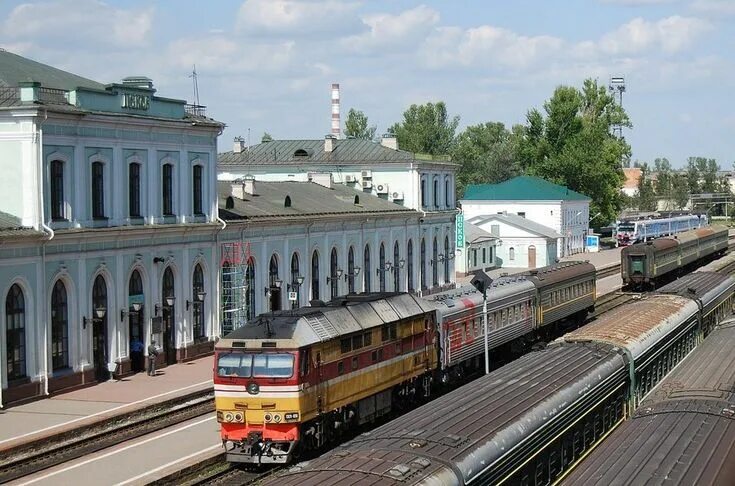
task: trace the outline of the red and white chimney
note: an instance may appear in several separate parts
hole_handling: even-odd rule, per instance
[[[341,129],[340,110],[340,88],[338,83],[333,83],[331,86],[331,134],[338,139],[340,138]]]

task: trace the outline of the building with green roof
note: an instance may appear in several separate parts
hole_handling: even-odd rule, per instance
[[[589,224],[589,207],[591,200],[588,196],[535,176],[520,176],[497,184],[474,184],[467,187],[464,196],[460,202],[466,220],[479,216],[486,216],[496,214],[512,214],[520,216],[548,228],[561,235],[557,245],[557,257],[584,252],[584,244]]]

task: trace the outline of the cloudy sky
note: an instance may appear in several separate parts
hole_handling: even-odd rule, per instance
[[[200,102],[208,107],[208,113],[229,125],[220,141],[220,150],[229,150],[233,136],[249,134],[254,143],[266,130],[277,138],[319,138],[330,131],[330,83],[342,84],[343,113],[351,106],[363,110],[382,134],[411,103],[445,100],[451,113],[461,115],[461,126],[489,121],[522,122],[529,107],[540,107],[559,83],[579,86],[586,76],[607,84],[611,75],[625,75],[628,87],[624,102],[635,127],[625,134],[633,146],[633,159],[648,160],[665,155],[678,167],[691,155],[714,157],[725,168],[731,168],[735,154],[735,0],[479,0],[473,1],[343,0],[189,0],[129,1],[67,0],[31,2],[0,1],[0,47],[105,83],[131,75],[146,75],[154,79],[159,95],[193,100],[190,72],[195,63],[199,74]]]

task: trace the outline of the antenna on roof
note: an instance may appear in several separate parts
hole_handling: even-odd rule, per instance
[[[194,98],[196,105],[199,106],[200,104],[198,86],[198,76],[196,71],[196,67],[194,64],[192,74],[188,77],[192,78],[193,82]]]

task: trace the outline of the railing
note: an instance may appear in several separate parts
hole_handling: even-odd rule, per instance
[[[190,104],[185,104],[185,112],[191,116],[204,117],[206,116],[206,106]]]
[[[16,104],[20,99],[20,89],[15,87],[0,87],[0,106],[7,106]]]
[[[43,87],[38,87],[38,101],[42,102],[62,104],[68,104],[68,91],[59,89]]]

